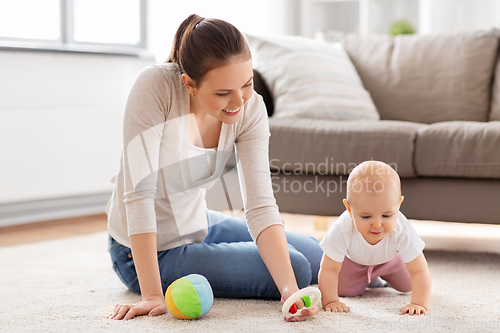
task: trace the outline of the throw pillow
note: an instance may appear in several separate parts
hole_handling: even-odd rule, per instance
[[[274,99],[274,110],[273,117],[298,117],[317,118],[337,120],[379,120],[379,115],[369,93],[363,86],[361,80],[342,45],[338,43],[332,44],[304,37],[280,35],[270,36],[259,36],[245,35],[251,50],[254,68],[261,74]]]
[[[487,121],[490,99],[490,89],[499,40],[498,29],[492,29],[446,34],[422,35],[399,35],[394,37],[386,35],[362,35],[355,33],[346,33],[334,31],[324,31],[316,33],[316,38],[329,42],[340,42],[345,47],[365,86],[369,90],[382,119],[410,121],[424,123],[459,120],[468,121]]]

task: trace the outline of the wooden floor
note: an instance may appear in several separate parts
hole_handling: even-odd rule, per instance
[[[4,227],[0,227],[0,247],[40,241],[89,234],[107,230],[107,218],[106,214],[100,214],[87,216],[63,219],[40,222]]]

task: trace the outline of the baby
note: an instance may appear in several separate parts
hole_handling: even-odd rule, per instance
[[[347,210],[336,220],[320,244],[324,252],[319,273],[319,288],[322,293],[322,302],[324,310],[332,312],[349,312],[349,307],[339,300],[339,296],[357,296],[363,294],[368,284],[375,278],[380,277],[389,283],[392,288],[402,292],[412,291],[411,303],[401,308],[400,313],[414,315],[426,314],[428,309],[431,289],[431,279],[426,260],[422,252],[424,244],[409,222],[399,210],[402,200],[399,175],[387,164],[377,161],[366,161],[355,167],[350,174],[347,183],[347,197],[343,202]]]

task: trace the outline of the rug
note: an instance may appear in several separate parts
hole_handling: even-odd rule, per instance
[[[168,314],[153,318],[139,317],[129,321],[113,321],[108,318],[115,304],[121,302],[136,302],[140,300],[140,296],[129,291],[123,286],[113,271],[107,250],[107,232],[100,232],[95,234],[0,248],[0,255],[2,259],[0,279],[0,332],[333,332],[429,332],[454,330],[483,332],[490,331],[500,331],[500,254],[425,251],[433,279],[433,287],[430,312],[424,316],[399,316],[396,311],[410,300],[410,295],[396,292],[390,288],[370,289],[362,296],[342,299],[352,310],[346,314],[333,314],[322,311],[315,317],[299,323],[287,323],[282,319],[280,302],[275,301],[216,299],[211,311],[201,319],[189,321],[179,320]]]

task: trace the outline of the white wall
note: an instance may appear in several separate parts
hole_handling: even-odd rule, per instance
[[[300,33],[305,36],[312,37],[317,30],[326,30],[330,29],[347,32],[358,32],[362,34],[388,34],[392,23],[399,20],[409,20],[415,27],[418,34],[450,33],[469,30],[486,29],[500,25],[500,0],[348,0],[344,1],[332,0],[300,0]]]
[[[42,217],[32,216],[42,212],[43,219],[50,217],[43,208],[49,206],[50,200],[66,200],[70,197],[83,197],[70,204],[77,206],[84,201],[83,196],[98,195],[100,199],[90,205],[86,203],[90,210],[84,211],[77,207],[68,211],[66,215],[86,213],[92,213],[103,208],[103,193],[111,193],[110,179],[117,170],[121,149],[121,127],[125,100],[134,78],[141,69],[154,61],[125,56],[53,52],[16,51],[0,50],[0,225],[5,225],[32,221]],[[31,206],[26,204],[15,208],[19,202],[32,202]],[[40,204],[39,200],[45,200],[45,205]]]
[[[449,33],[467,30],[486,29],[496,26],[500,23],[500,1],[496,0],[435,0],[430,2],[430,32],[435,33]]]

